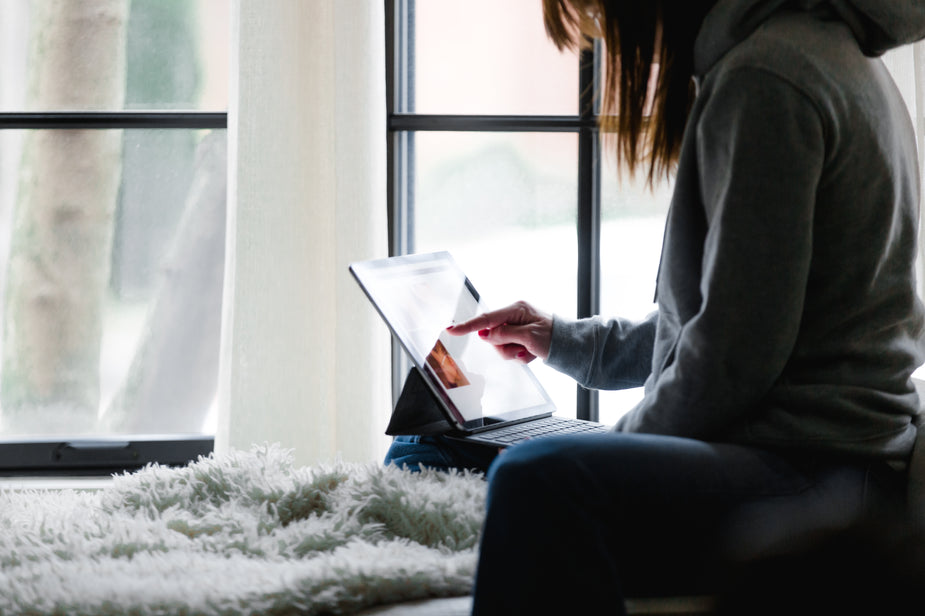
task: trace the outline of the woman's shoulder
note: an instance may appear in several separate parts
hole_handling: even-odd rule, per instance
[[[866,74],[877,69],[861,51],[849,27],[844,22],[801,11],[787,11],[771,17],[750,35],[729,50],[711,69],[704,78],[704,85],[716,87],[744,72],[778,79],[812,98],[823,97],[827,99],[867,81]]]

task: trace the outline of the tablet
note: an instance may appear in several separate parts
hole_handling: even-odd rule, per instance
[[[519,362],[506,360],[489,344],[474,335],[454,336],[445,331],[449,325],[462,322],[487,310],[478,293],[449,253],[441,252],[401,256],[355,263],[350,266],[351,272],[441,404],[451,425],[458,430],[468,432],[491,425],[553,414],[555,406],[529,367]]]

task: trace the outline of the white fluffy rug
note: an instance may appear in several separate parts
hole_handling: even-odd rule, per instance
[[[343,464],[311,468],[294,467],[289,453],[273,445],[204,459],[182,469],[150,467],[133,474],[116,477],[112,486],[98,491],[9,491],[0,493],[0,614],[169,614],[202,615],[350,613],[364,607],[415,598],[462,595],[471,591],[486,486],[479,475],[427,472],[416,474],[394,468]]]

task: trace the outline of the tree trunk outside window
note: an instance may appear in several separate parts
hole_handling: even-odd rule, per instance
[[[99,370],[103,304],[109,280],[113,221],[121,170],[121,130],[41,130],[27,133],[19,192],[14,214],[4,317],[3,378],[0,396],[3,432],[87,431],[95,426],[99,405]],[[127,0],[52,0],[32,5],[39,14],[34,19],[29,105],[31,109],[122,109],[125,86],[125,29],[128,11]]]
[[[193,433],[201,429],[215,394],[218,373],[224,270],[226,211],[226,146],[224,133],[212,132],[200,141],[192,186],[187,198],[184,212],[135,356],[125,380],[102,417],[101,426],[105,432],[128,433]]]

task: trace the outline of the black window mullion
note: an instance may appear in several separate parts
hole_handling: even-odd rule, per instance
[[[411,131],[496,132],[520,132],[543,133],[556,132],[577,133],[581,128],[596,129],[596,123],[593,117],[569,116],[528,116],[506,115],[453,115],[394,113],[389,115],[389,130],[396,131],[406,130]]]
[[[388,21],[387,26],[386,57],[388,132],[389,143],[387,164],[391,186],[388,192],[389,255],[411,254],[414,250],[414,200],[413,187],[415,170],[414,149],[414,126],[402,126],[393,119],[404,114],[414,118],[415,98],[415,44],[414,27],[415,0],[386,0],[385,8]]]
[[[579,105],[581,124],[579,131],[578,175],[578,206],[577,229],[578,238],[577,307],[577,318],[589,317],[600,312],[600,162],[597,130],[595,126],[594,104],[595,54],[590,50],[585,50],[580,54],[579,91]],[[577,386],[577,418],[595,421],[599,418],[598,392]]]
[[[413,116],[415,105],[415,73],[414,69],[415,53],[415,0],[385,0],[385,10],[387,18],[386,61],[388,132],[387,169],[390,185],[387,196],[389,255],[413,254],[415,229],[414,213],[415,135],[413,126],[396,126],[392,119],[404,113]],[[391,359],[392,403],[396,404],[411,364],[400,346],[393,337],[391,341]]]
[[[56,111],[54,112],[0,112],[0,129],[227,129],[227,112],[165,111]]]

